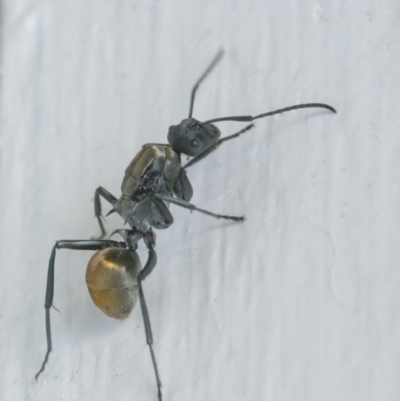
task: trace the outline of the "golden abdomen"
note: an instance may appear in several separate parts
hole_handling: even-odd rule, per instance
[[[97,252],[93,255],[88,264],[86,274],[86,281],[90,295],[95,305],[103,311],[107,316],[119,319],[124,319],[128,317],[136,303],[138,294],[138,286],[137,279],[138,275],[141,270],[141,263],[137,253],[133,250],[116,248],[108,248]]]

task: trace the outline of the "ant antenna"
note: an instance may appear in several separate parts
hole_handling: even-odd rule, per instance
[[[210,72],[218,62],[221,58],[223,54],[223,50],[221,48],[209,66],[203,74],[198,80],[194,86],[191,93],[190,107],[189,110],[189,118],[191,118],[192,117],[194,102],[196,92],[200,84],[204,79]]]
[[[255,120],[260,118],[267,117],[277,114],[287,112],[293,110],[304,108],[324,108],[336,113],[336,110],[331,106],[325,104],[319,103],[308,103],[306,104],[302,104],[288,107],[269,112],[253,117],[254,116],[239,116],[223,117],[210,120],[201,123],[201,125],[204,125],[217,122],[226,121],[238,121],[247,122]]]

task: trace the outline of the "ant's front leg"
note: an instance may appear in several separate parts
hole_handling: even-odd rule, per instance
[[[194,157],[187,163],[183,166],[183,169],[186,169],[203,159],[210,154],[219,147],[222,143],[235,138],[239,137],[239,136],[253,128],[254,128],[254,124],[250,124],[238,132],[236,133],[220,139],[214,144],[205,149],[197,155]]]
[[[173,191],[176,196],[181,199],[188,202],[190,201],[193,195],[193,189],[191,184],[188,178],[186,173],[186,169],[200,161],[206,157],[219,147],[222,143],[227,141],[238,137],[242,134],[248,131],[254,127],[254,124],[250,124],[238,132],[229,136],[223,138],[219,140],[214,144],[205,149],[193,158],[180,169],[178,178],[173,188]]]
[[[193,195],[193,189],[191,184],[187,176],[186,172],[184,168],[181,168],[177,179],[173,188],[173,192],[177,197],[186,201],[190,201]]]

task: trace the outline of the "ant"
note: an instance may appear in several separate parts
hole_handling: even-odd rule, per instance
[[[198,80],[191,91],[189,114],[180,124],[171,126],[167,136],[168,144],[146,143],[126,168],[121,187],[122,196],[117,198],[101,186],[96,189],[94,197],[94,208],[101,232],[100,237],[87,240],[58,240],[53,247],[49,261],[45,300],[45,312],[47,344],[47,351],[40,369],[35,376],[36,380],[44,370],[52,350],[50,319],[50,310],[53,305],[54,285],[54,270],[56,249],[84,250],[97,251],[89,261],[86,273],[86,281],[90,295],[93,301],[107,316],[118,319],[124,319],[129,316],[139,297],[144,324],[146,339],[150,352],[156,380],[159,401],[162,401],[161,382],[153,347],[153,338],[149,315],[143,291],[142,282],[153,270],[157,262],[157,256],[155,251],[156,237],[152,228],[167,229],[173,222],[173,217],[169,209],[171,203],[190,210],[200,212],[215,218],[241,222],[246,216],[234,216],[218,214],[197,207],[189,202],[193,195],[193,190],[186,173],[187,169],[207,156],[223,143],[239,136],[255,126],[250,124],[237,133],[220,139],[221,131],[213,124],[222,121],[250,122],[254,120],[302,108],[323,108],[337,113],[333,107],[320,103],[312,103],[296,105],[254,116],[237,116],[217,118],[201,122],[192,117],[196,92],[200,84],[222,57],[221,49],[206,70]],[[118,233],[124,241],[120,242],[104,238],[106,234],[102,219],[100,196],[112,205],[112,209],[106,216],[114,212],[118,213],[130,228],[115,230],[112,234]],[[148,250],[148,259],[143,269],[136,250],[142,238]],[[182,154],[193,158],[183,165],[181,161]]]

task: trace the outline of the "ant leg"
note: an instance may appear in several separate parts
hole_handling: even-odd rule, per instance
[[[174,193],[177,197],[186,201],[190,201],[193,195],[193,190],[190,182],[187,176],[185,169],[193,165],[206,157],[219,147],[222,143],[227,141],[238,137],[242,134],[248,131],[254,127],[254,124],[250,124],[238,132],[229,136],[223,138],[218,141],[214,144],[205,149],[183,166],[180,170],[179,175],[174,188],[173,187]]]
[[[187,201],[190,201],[193,195],[193,189],[184,169],[185,168],[181,168],[179,172],[178,178],[173,188],[173,192],[178,198],[183,199]]]
[[[205,149],[183,166],[183,169],[186,169],[199,161],[203,159],[219,147],[222,143],[227,141],[238,137],[242,134],[248,131],[254,127],[254,124],[250,124],[238,132],[234,134],[230,135],[219,140],[214,144]]]
[[[215,218],[236,221],[244,221],[246,216],[233,216],[217,214],[197,207],[194,205],[184,200],[168,196],[154,193],[152,195],[152,200],[155,201],[156,199],[172,203],[178,206],[188,209],[192,211],[197,211]]]
[[[50,321],[50,309],[53,305],[54,285],[54,268],[56,252],[56,249],[88,250],[98,250],[109,247],[121,247],[125,248],[126,244],[124,242],[120,242],[109,240],[61,240],[56,242],[53,247],[49,262],[47,278],[45,301],[45,314],[46,326],[47,350],[45,357],[40,369],[35,376],[36,381],[39,376],[44,370],[49,358],[50,353],[52,350],[52,345]]]
[[[143,239],[148,249],[148,259],[146,263],[146,264],[142,270],[139,275],[139,279],[143,281],[153,270],[156,265],[157,261],[157,255],[154,249],[156,237],[154,232],[153,232],[151,228],[147,233],[144,234]]]
[[[153,347],[153,342],[154,344],[153,338],[150,320],[148,311],[144,296],[142,285],[142,280],[139,275],[138,283],[139,291],[139,296],[144,325],[146,337],[146,341],[149,347],[153,366],[157,385],[158,391],[158,401],[162,401],[162,393],[161,388],[162,386],[159,374]]]
[[[159,197],[151,197],[152,202],[156,207],[161,215],[164,219],[166,227],[172,224],[174,220],[172,215],[169,209],[165,203],[163,202],[163,198]],[[166,197],[169,198],[171,197]],[[171,198],[174,199],[176,198]]]
[[[97,238],[95,239],[101,239],[105,237],[106,233],[102,220],[101,209],[101,203],[100,196],[101,196],[106,200],[113,206],[117,203],[117,198],[110,193],[105,189],[100,186],[95,190],[94,201],[95,217],[97,218],[101,231],[101,235]]]
[[[156,236],[151,228],[145,233],[139,232],[135,230],[122,229],[118,229],[113,232],[111,236],[117,233],[122,236],[128,247],[132,249],[136,250],[138,241],[143,238],[144,241],[148,249],[148,257],[147,261],[145,265],[139,274],[139,279],[143,280],[152,272],[157,263],[157,255],[154,249],[156,242]]]

